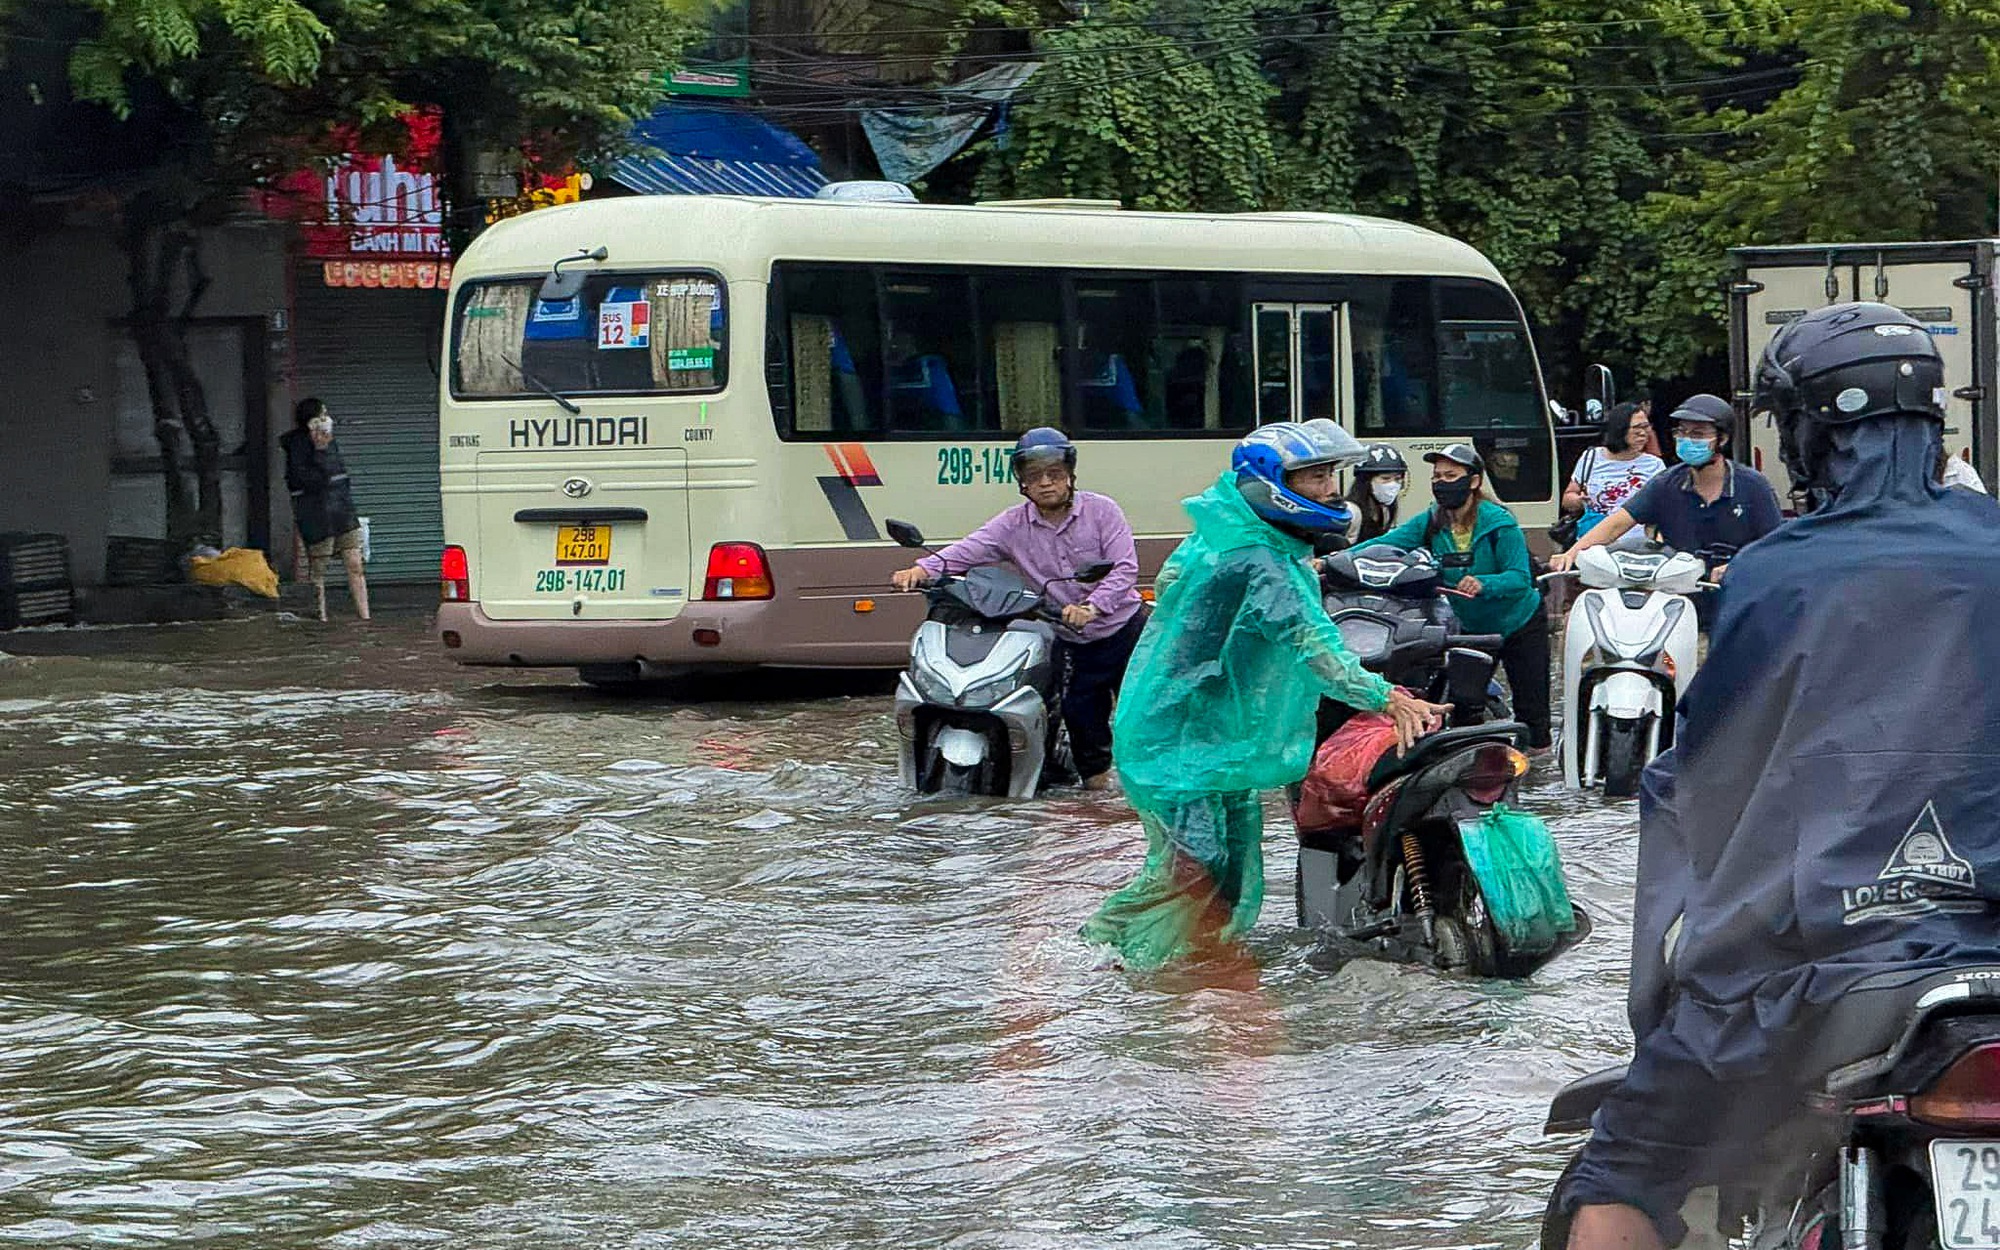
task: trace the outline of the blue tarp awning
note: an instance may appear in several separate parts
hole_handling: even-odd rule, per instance
[[[808,198],[827,181],[812,150],[797,137],[741,109],[711,104],[669,103],[634,128],[633,137],[646,151],[618,160],[610,171],[617,182],[644,194],[725,194]]]

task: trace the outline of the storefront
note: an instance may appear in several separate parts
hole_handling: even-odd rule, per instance
[[[351,158],[328,172],[303,175],[290,185],[301,218],[299,259],[292,276],[289,376],[293,401],[310,396],[324,400],[335,421],[335,436],[350,474],[357,511],[370,523],[370,580],[388,583],[434,581],[442,542],[436,398],[439,349],[451,269],[443,234],[443,189],[430,168],[436,145],[435,119],[419,113],[409,118],[410,146],[401,154]],[[289,410],[274,420],[274,435],[292,424]]]

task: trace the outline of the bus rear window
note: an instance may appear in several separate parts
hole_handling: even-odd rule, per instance
[[[539,300],[540,278],[469,283],[460,296],[453,339],[452,389],[457,398],[511,398],[541,394],[544,387],[566,395],[707,393],[720,390],[726,379],[726,321],[722,283],[712,275],[691,273],[591,274],[576,295],[566,300]]]

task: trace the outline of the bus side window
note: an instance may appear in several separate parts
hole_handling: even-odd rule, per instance
[[[1246,430],[1255,424],[1249,410],[1253,399],[1242,283],[1236,279],[1176,274],[1156,281],[1157,304],[1166,322],[1160,325],[1151,345],[1149,372],[1158,379],[1162,428],[1177,430]]]
[[[1536,385],[1536,371],[1526,329],[1512,300],[1499,288],[1475,282],[1444,282],[1439,284],[1440,394],[1447,429],[1502,428],[1534,429],[1545,420]]]
[[[978,324],[984,341],[982,357],[991,386],[988,411],[997,413],[999,432],[1015,434],[1038,425],[1062,425],[1062,386],[1060,362],[1062,308],[1060,284],[1048,271],[982,275],[976,278]]]
[[[897,431],[976,432],[984,428],[980,373],[973,343],[969,279],[962,275],[920,274],[883,274],[881,286],[884,315],[884,354],[890,426]]]
[[[790,338],[791,429],[801,433],[871,433],[880,431],[880,331],[873,277],[867,268],[780,264],[778,268]]]
[[[1436,407],[1436,327],[1432,311],[1429,279],[1358,279],[1359,288],[1349,310],[1352,335],[1358,432],[1364,435],[1419,436],[1437,433],[1444,423]]]
[[[1083,430],[1121,431],[1159,428],[1159,388],[1154,385],[1151,345],[1155,321],[1153,282],[1146,280],[1103,279],[1078,275],[1072,277],[1075,313],[1072,364],[1079,408],[1074,425]]]

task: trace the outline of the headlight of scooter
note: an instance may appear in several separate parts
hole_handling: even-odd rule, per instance
[[[1389,624],[1373,617],[1360,615],[1348,615],[1340,618],[1336,623],[1343,642],[1356,657],[1365,663],[1377,661],[1387,654],[1393,631]]]
[[[910,679],[918,694],[927,702],[935,705],[950,706],[955,702],[947,684],[931,670],[919,664],[914,664],[909,671]]]
[[[1026,656],[1021,661],[1014,664],[1004,671],[968,687],[958,701],[959,706],[969,709],[986,709],[1013,692],[1020,685],[1019,676],[1026,663]]]

